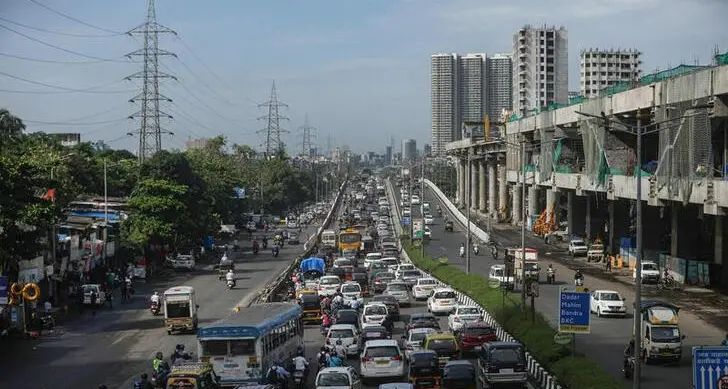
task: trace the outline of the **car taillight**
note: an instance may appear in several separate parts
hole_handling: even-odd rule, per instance
[[[401,361],[402,359],[403,358],[399,355],[396,355],[391,358],[391,360],[396,361]]]
[[[361,361],[364,362],[369,362],[373,360],[372,358],[368,356],[365,356],[361,358]]]
[[[525,372],[526,370],[526,366],[524,365],[519,365],[514,368],[515,373],[516,372]]]

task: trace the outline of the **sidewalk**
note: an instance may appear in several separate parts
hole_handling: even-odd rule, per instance
[[[728,333],[728,296],[712,290],[695,286],[686,285],[680,290],[658,290],[655,285],[643,285],[643,298],[665,300],[695,315],[701,320]],[[531,231],[526,231],[526,245],[539,250],[540,254],[548,256],[549,260],[563,265],[574,272],[578,267],[585,274],[606,282],[616,283],[633,288],[632,270],[627,268],[613,269],[607,274],[604,263],[588,263],[584,257],[572,258],[568,256],[568,242],[559,242],[552,244],[546,244],[542,238],[535,236]],[[491,224],[493,239],[505,245],[516,244],[520,245],[521,227],[508,224]],[[483,218],[478,217],[478,225],[484,230],[487,225]],[[561,277],[571,277],[571,273],[567,275],[560,274]]]

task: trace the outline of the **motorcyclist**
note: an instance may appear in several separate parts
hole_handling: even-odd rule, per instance
[[[327,367],[339,367],[343,366],[343,360],[335,353],[334,353],[330,355],[330,356],[327,363]]]
[[[279,385],[283,387],[286,387],[287,380],[290,375],[291,374],[281,366],[274,362],[271,366],[266,374],[266,383],[274,385]]]
[[[628,344],[625,348],[623,354],[624,355],[623,364],[624,369],[627,370],[630,368],[629,364],[630,358],[634,357],[635,344],[635,340],[631,338]]]
[[[259,249],[259,244],[257,240],[253,240],[252,246],[254,251],[260,250]]]
[[[149,381],[148,376],[146,373],[142,373],[139,381],[135,382],[134,387],[136,389],[153,389],[153,384]]]
[[[160,297],[157,291],[154,291],[152,296],[150,297],[150,301],[152,305],[156,305],[159,306],[160,298]]]
[[[261,238],[263,249],[266,249],[268,245],[268,240],[267,236],[264,236]]]
[[[234,287],[235,284],[235,277],[234,272],[231,268],[226,274],[226,282],[232,282]]]
[[[334,310],[337,310],[343,306],[344,302],[343,295],[342,295],[339,293],[337,293],[332,300],[332,305],[334,308]]]
[[[337,339],[334,348],[334,350],[337,356],[342,359],[346,358],[347,354],[347,351],[345,346],[343,346],[341,339]]]
[[[574,279],[577,280],[579,279],[583,280],[584,278],[584,277],[580,269],[577,269],[574,275]]]
[[[465,247],[464,243],[461,243],[460,247],[459,252],[460,257],[463,257],[465,254]]]
[[[185,348],[186,347],[182,344],[177,344],[175,348],[175,350],[170,358],[173,364],[174,364],[176,360],[181,359],[185,359],[186,356],[184,352]]]
[[[330,357],[330,356],[326,347],[324,346],[325,347],[321,347],[320,351],[317,355],[318,368],[320,370],[328,365],[328,361]]]
[[[273,245],[272,249],[272,253],[275,255],[277,255],[278,254],[280,250],[280,246],[278,242],[277,242]]]
[[[349,304],[350,308],[358,311],[361,305],[361,302],[355,297],[353,297]]]
[[[728,333],[725,335],[725,339],[721,342],[721,346],[728,346]]]
[[[164,360],[163,354],[162,352],[158,352],[155,354],[155,358],[153,359],[152,364],[153,371],[157,371]]]
[[[321,307],[324,312],[330,311],[331,307],[332,300],[331,299],[328,295],[321,300]]]
[[[479,251],[479,246],[478,242],[474,241],[473,244],[473,250],[476,255],[478,255]]]
[[[307,359],[304,355],[303,350],[299,350],[296,357],[293,358],[293,362],[295,371],[298,372],[298,371],[303,372],[304,376],[304,383],[305,381],[305,377],[309,376],[308,375],[309,367],[309,363]]]

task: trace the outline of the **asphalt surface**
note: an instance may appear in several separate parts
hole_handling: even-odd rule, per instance
[[[137,283],[137,292],[130,304],[118,304],[119,298],[115,300],[114,310],[102,307],[94,317],[89,313],[60,327],[53,333],[35,341],[20,340],[1,343],[9,346],[7,351],[0,359],[0,388],[35,389],[43,388],[60,389],[95,388],[101,383],[113,388],[129,388],[142,372],[147,372],[151,376],[151,361],[156,351],[162,351],[167,359],[177,344],[184,344],[187,350],[197,353],[196,334],[168,335],[163,325],[163,315],[154,317],[148,310],[149,297],[153,291],[162,292],[172,286],[185,285],[195,287],[199,306],[199,326],[204,326],[230,314],[237,304],[244,305],[288,266],[293,259],[303,251],[304,239],[317,231],[313,226],[301,232],[301,245],[284,245],[276,259],[269,250],[262,250],[256,256],[251,252],[233,253],[231,257],[236,263],[237,286],[229,291],[224,281],[219,281],[212,264],[199,266],[191,273],[177,273],[170,279],[154,284]]]
[[[634,300],[632,289],[623,284],[601,280],[587,275],[584,284],[592,290],[603,289],[618,291],[626,300],[628,314],[626,318],[599,318],[592,314],[591,321],[591,334],[577,335],[576,343],[577,350],[596,362],[604,371],[625,383],[625,387],[631,387],[631,381],[625,380],[621,372],[624,348],[632,335],[633,319],[631,306]],[[684,316],[681,319],[681,329],[687,337],[683,343],[683,358],[679,365],[642,365],[642,387],[646,389],[671,387],[678,388],[692,388],[692,373],[691,350],[692,346],[709,344],[718,345],[724,335],[712,327],[708,328],[700,322]],[[574,271],[558,262],[550,262],[548,258],[565,260],[569,255],[565,249],[558,250],[540,240],[528,237],[526,241],[527,246],[538,250],[542,267],[546,267],[548,263],[553,263],[556,273],[557,282],[553,285],[545,284],[545,270],[541,275],[540,296],[536,300],[536,310],[547,318],[555,328],[558,324],[559,286],[572,283]],[[435,224],[430,226],[432,233],[432,238],[425,250],[434,257],[447,256],[450,264],[466,271],[466,259],[459,256],[459,246],[466,241],[466,227],[456,222],[454,216],[449,219],[454,221],[454,233],[445,232],[443,219],[434,212]],[[496,262],[491,255],[489,247],[482,245],[478,256],[471,254],[471,272],[487,278],[490,266],[502,262],[502,252],[500,262]],[[520,246],[520,234],[494,231],[491,236],[502,246]],[[430,189],[425,189],[424,200],[429,201],[434,209],[440,204],[444,213],[448,211]],[[419,207],[411,207],[415,217],[420,216]],[[399,207],[399,188],[393,187]],[[521,294],[517,291],[513,298],[519,299]]]

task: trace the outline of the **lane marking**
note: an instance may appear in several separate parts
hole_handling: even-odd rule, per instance
[[[110,344],[113,346],[119,343],[130,336],[133,333],[129,331],[127,331],[122,334],[123,335],[118,336],[116,340],[115,340]]]

